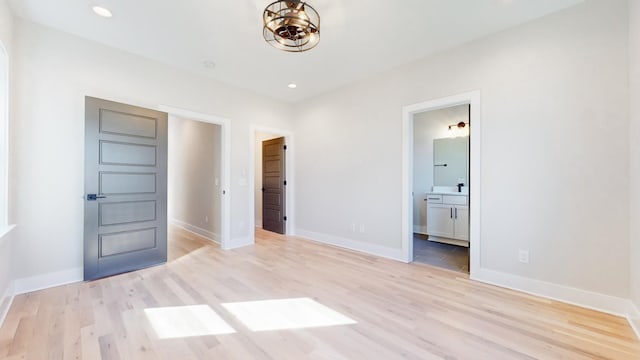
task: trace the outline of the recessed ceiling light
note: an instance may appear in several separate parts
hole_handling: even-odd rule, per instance
[[[96,14],[102,17],[109,18],[110,18],[113,16],[112,12],[108,9],[100,6],[93,6],[92,9]]]
[[[297,87],[297,84],[296,84],[292,82],[291,84],[290,82],[287,86],[289,87],[287,88],[294,89]]]
[[[215,68],[216,65],[214,61],[210,60],[206,60],[204,61],[203,62],[203,66],[208,69],[212,69]]]

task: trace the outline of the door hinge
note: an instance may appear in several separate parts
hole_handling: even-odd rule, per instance
[[[287,182],[286,179],[284,182],[284,186],[287,186]]]
[[[284,150],[287,150],[287,145],[285,145],[283,146]]]
[[[284,221],[287,221],[287,216],[284,216]]]

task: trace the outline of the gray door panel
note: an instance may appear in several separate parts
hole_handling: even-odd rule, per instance
[[[131,201],[100,203],[99,206],[99,212],[98,217],[100,222],[99,226],[106,226],[121,225],[139,222],[156,221],[156,212],[157,202],[154,200],[144,200],[142,201]]]
[[[128,143],[108,141],[100,141],[100,160],[101,164],[116,165],[143,166],[156,166],[156,147],[152,145],[143,145],[132,143]]]
[[[156,111],[94,98],[86,97],[85,102],[85,194],[84,263],[84,279],[90,280],[146,267],[166,262],[167,254],[167,197],[167,114]],[[91,199],[88,194],[95,194],[97,199]]]

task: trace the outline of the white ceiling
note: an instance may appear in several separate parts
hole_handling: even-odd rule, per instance
[[[271,0],[48,0],[9,0],[15,15],[57,29],[210,77],[229,84],[292,102],[307,98],[388,69],[577,4],[583,0],[308,0],[321,15],[321,42],[316,48],[304,53],[287,53],[273,48],[262,39],[262,10]],[[101,5],[111,10],[114,16],[110,19],[98,17],[91,10],[92,5]],[[212,60],[217,64],[213,70],[203,67],[204,60]],[[297,90],[288,89],[287,84],[292,81],[298,84]]]

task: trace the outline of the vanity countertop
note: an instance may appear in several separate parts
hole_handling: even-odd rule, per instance
[[[440,191],[436,191],[432,192],[427,192],[427,195],[444,195],[463,196],[467,196],[469,195],[468,192],[458,192]]]
[[[430,192],[427,192],[427,194],[438,195],[461,195],[468,196],[469,191],[469,187],[467,186],[462,186],[461,192],[458,192],[458,187],[456,186],[433,186]]]

